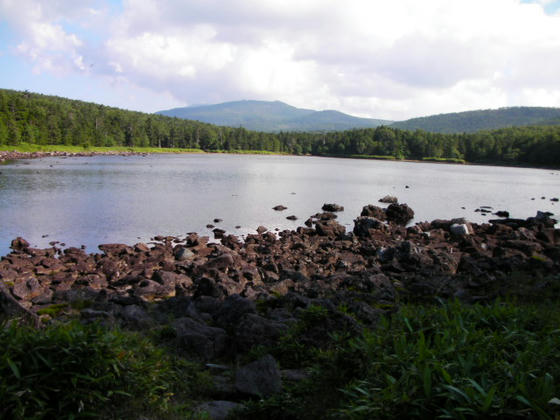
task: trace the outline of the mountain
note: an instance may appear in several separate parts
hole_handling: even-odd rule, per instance
[[[450,133],[472,132],[518,126],[539,125],[556,125],[560,124],[560,108],[532,107],[509,107],[490,110],[481,110],[453,113],[442,114],[410,119],[405,121],[395,122],[390,127],[403,129],[414,130],[418,129],[431,132]]]
[[[218,125],[234,127],[243,127],[247,129],[268,132],[291,131],[338,131],[356,128],[370,128],[391,123],[391,121],[356,117],[333,110],[318,111],[307,109],[297,108],[279,101],[266,101],[244,100],[211,105],[195,106],[171,109],[157,112],[157,114],[173,117],[195,120]]]

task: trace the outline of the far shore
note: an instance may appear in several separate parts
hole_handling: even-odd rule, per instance
[[[516,162],[469,162],[462,159],[429,157],[421,159],[400,159],[394,156],[372,155],[348,155],[344,154],[338,155],[314,155],[310,154],[296,155],[287,153],[262,150],[206,150],[195,148],[170,148],[148,147],[126,147],[120,146],[110,147],[51,145],[22,144],[17,146],[11,145],[0,145],[0,164],[15,160],[51,157],[70,157],[106,155],[124,156],[158,154],[231,154],[254,155],[301,156],[309,156],[333,158],[379,160],[385,160],[397,162],[450,164],[455,165],[490,166],[558,170],[558,167],[532,165]]]

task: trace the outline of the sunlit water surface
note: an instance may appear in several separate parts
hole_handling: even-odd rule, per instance
[[[188,232],[211,233],[206,226],[216,218],[224,219],[217,226],[237,235],[253,234],[259,225],[282,229],[298,227],[309,216],[319,211],[323,203],[337,203],[345,207],[345,211],[339,214],[339,221],[349,229],[365,204],[377,204],[378,199],[386,194],[394,195],[414,209],[417,221],[445,218],[464,217],[473,222],[483,222],[495,216],[485,216],[473,211],[480,206],[492,206],[494,210],[509,210],[512,217],[530,217],[540,210],[556,213],[559,205],[549,200],[560,195],[560,171],[534,169],[309,157],[201,154],[187,155],[105,156],[24,160],[0,166],[0,256],[8,253],[11,239],[21,235],[34,246],[46,247],[51,240],[63,241],[68,246],[85,245],[88,252],[96,252],[99,244],[116,242],[132,244],[148,240],[155,235],[183,235]],[[279,203],[289,209],[278,213],[271,208]],[[288,215],[297,215],[298,221],[285,220]]]

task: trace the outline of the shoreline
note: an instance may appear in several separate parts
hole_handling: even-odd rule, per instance
[[[517,294],[523,299],[542,293],[528,284],[515,291],[511,288],[508,273],[517,272],[528,278],[541,278],[560,272],[560,231],[546,212],[527,219],[496,219],[483,224],[470,223],[462,219],[424,221],[405,227],[415,214],[406,204],[392,204],[387,208],[365,205],[350,232],[336,221],[336,213],[326,211],[312,216],[299,228],[275,233],[262,226],[243,240],[220,229],[214,229],[215,241],[192,232],[185,237],[155,236],[149,244],[99,244],[100,253],[88,253],[76,247],[60,248],[54,240],[49,248],[35,249],[23,238],[13,239],[11,246],[12,252],[0,258],[0,281],[23,309],[36,314],[48,307],[66,302],[70,291],[96,295],[101,293],[118,300],[129,298],[139,302],[152,302],[180,295],[196,296],[209,295],[221,299],[236,293],[249,299],[293,292],[307,295],[322,296],[343,293],[348,287],[370,293],[380,293],[394,303],[403,298],[416,300],[420,296],[458,297],[467,301],[492,300],[497,297]]]
[[[22,151],[16,146],[11,147],[3,146],[4,150],[0,149],[0,164],[4,164],[10,161],[25,159],[30,159],[50,157],[73,157],[96,156],[125,156],[159,154],[222,154],[287,156],[317,157],[347,159],[372,160],[379,160],[395,162],[422,163],[429,163],[453,165],[480,166],[550,170],[560,170],[559,166],[541,166],[502,162],[488,163],[462,161],[462,162],[436,158],[428,158],[420,160],[412,159],[400,159],[391,156],[349,155],[321,155],[303,154],[299,155],[261,150],[214,150],[167,148],[147,148],[135,147],[131,148],[121,147],[94,147],[84,148],[77,146],[68,146],[46,145],[42,146],[32,145],[31,149],[38,150]]]

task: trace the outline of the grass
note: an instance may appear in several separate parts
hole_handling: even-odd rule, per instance
[[[464,164],[467,162],[463,159],[457,158],[452,158],[432,157],[424,157],[423,156],[422,161],[438,162],[447,163],[455,163]]]
[[[302,369],[309,373],[308,378],[296,383],[285,382],[283,392],[264,399],[245,400],[246,409],[234,415],[239,419],[336,419],[447,418],[464,419],[487,418],[529,418],[554,419],[560,402],[560,307],[556,301],[526,304],[497,301],[488,305],[438,301],[431,305],[409,304],[382,318],[376,328],[347,329],[351,310],[344,306],[344,313],[317,304],[298,311],[298,320],[273,347],[257,346],[236,360],[244,363],[268,353],[273,354],[282,368]],[[165,326],[143,335],[100,326],[72,322],[51,324],[40,330],[16,325],[0,327],[0,418],[21,419],[72,418],[193,418],[196,401],[207,398],[211,378],[201,365],[181,358],[165,348],[172,330]]]
[[[173,357],[147,339],[139,335],[94,325],[85,326],[75,322],[65,324],[55,324],[41,330],[18,326],[4,326],[0,332],[0,418],[21,419],[134,418],[148,414],[154,418],[174,418],[174,412],[179,406],[185,416],[188,398],[196,394],[204,379],[196,365]],[[181,405],[172,404],[178,396],[183,397]]]
[[[146,147],[126,147],[118,146],[110,147],[78,146],[56,145],[42,145],[22,143],[16,146],[4,145],[0,145],[0,151],[15,151],[24,153],[41,152],[54,152],[56,151],[70,153],[74,153],[95,152],[99,153],[122,152],[147,153],[203,153],[203,150],[199,149],[185,148],[168,148]]]
[[[340,332],[332,334],[327,345],[302,353],[308,359],[300,362],[314,372],[310,379],[266,400],[251,403],[239,417],[271,419],[298,418],[388,419],[393,418],[531,418],[554,419],[554,405],[549,403],[560,396],[560,309],[554,304],[519,305],[497,302],[489,306],[476,305],[470,306],[456,302],[430,306],[408,305],[383,321],[378,328],[353,337]],[[294,342],[283,343],[289,349]]]

